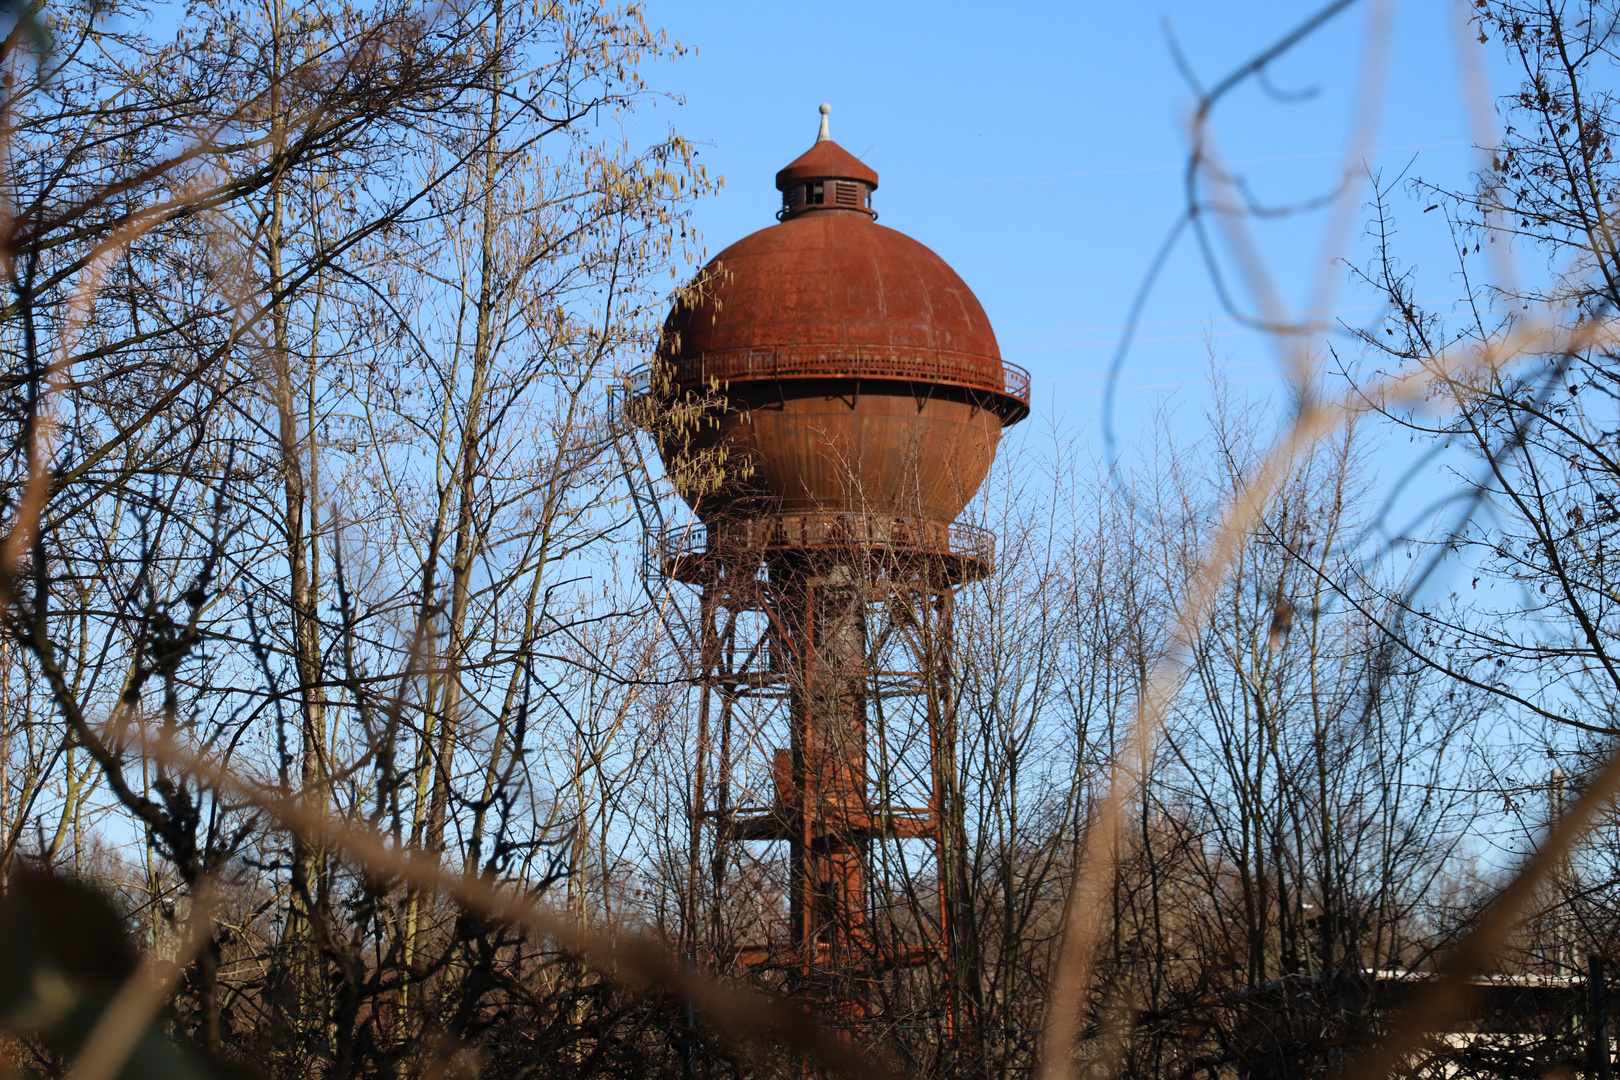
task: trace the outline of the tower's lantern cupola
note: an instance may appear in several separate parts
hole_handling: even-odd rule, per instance
[[[813,147],[776,174],[776,185],[783,195],[783,206],[778,216],[784,218],[814,211],[856,211],[876,218],[871,206],[871,194],[878,186],[878,174],[830,139],[828,120],[831,106],[822,104],[820,132]]]

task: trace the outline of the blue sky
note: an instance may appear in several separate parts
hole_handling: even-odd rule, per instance
[[[642,115],[640,124],[667,124],[705,145],[704,161],[727,179],[724,193],[701,204],[696,215],[711,254],[773,219],[773,173],[813,141],[819,102],[831,102],[833,137],[880,172],[882,184],[875,201],[884,222],[932,246],[976,289],[1009,359],[1030,369],[1035,379],[1035,423],[1086,438],[1100,451],[1101,377],[1153,252],[1178,214],[1193,88],[1175,64],[1172,34],[1194,76],[1208,86],[1317,9],[1317,4],[1252,3],[1060,4],[881,3],[843,6],[653,0],[648,16],[699,54],[651,70],[652,82],[685,98]],[[1231,96],[1216,115],[1215,134],[1259,201],[1288,206],[1331,192],[1343,169],[1368,16],[1366,3],[1355,5],[1269,69],[1270,90],[1252,83]],[[1276,395],[1275,356],[1263,337],[1244,330],[1220,304],[1195,247],[1180,245],[1145,310],[1116,403],[1121,440],[1137,440],[1154,412],[1168,406],[1185,431],[1203,419],[1211,348],[1236,390],[1257,396]],[[1461,98],[1449,0],[1410,0],[1396,6],[1384,110],[1370,167],[1464,186],[1475,161]],[[1325,219],[1321,211],[1287,216],[1257,226],[1261,245],[1290,305],[1305,307]],[[1443,221],[1403,195],[1397,202],[1401,252],[1423,275],[1422,299],[1442,301],[1458,295]],[[1374,319],[1377,299],[1344,283],[1334,304],[1348,320]],[[1480,49],[1498,94],[1512,82],[1495,43]]]
[[[725,191],[695,211],[710,253],[773,221],[775,171],[812,144],[820,101],[832,104],[832,136],[881,174],[875,204],[884,222],[932,246],[975,288],[995,327],[1006,358],[1032,371],[1035,415],[1019,429],[1026,436],[1074,437],[1100,458],[1104,376],[1136,291],[1161,241],[1182,210],[1188,117],[1197,95],[1174,58],[1172,35],[1192,75],[1207,87],[1275,41],[1320,5],[1242,2],[964,4],[887,2],[845,6],[651,0],[649,18],[700,54],[650,71],[654,83],[685,98],[641,116],[652,132],[669,122],[705,146],[706,165],[726,178]],[[1366,36],[1368,1],[1362,0],[1269,68],[1268,87],[1252,81],[1231,95],[1214,116],[1219,146],[1258,201],[1280,207],[1308,202],[1334,190],[1343,175]],[[1235,393],[1285,409],[1286,398],[1271,343],[1231,319],[1192,243],[1174,251],[1144,311],[1116,398],[1116,426],[1125,454],[1152,439],[1155,418],[1168,415],[1177,440],[1190,442],[1204,429],[1212,352]],[[1394,8],[1383,110],[1367,167],[1391,181],[1401,173],[1465,191],[1478,164],[1458,73],[1454,0],[1407,0]],[[1434,530],[1433,501],[1460,488],[1444,457],[1413,465],[1427,447],[1388,426],[1368,425],[1375,496],[1395,498],[1388,527],[1416,535]],[[1441,312],[1463,291],[1444,214],[1422,212],[1433,200],[1399,187],[1394,202],[1399,256],[1418,273],[1418,298]],[[1296,312],[1307,307],[1327,213],[1321,209],[1255,223],[1256,236],[1286,301]],[[1350,323],[1375,323],[1380,298],[1351,284],[1349,267],[1340,267],[1334,309]],[[1470,40],[1495,98],[1518,84],[1499,43]],[[1351,264],[1365,264],[1373,252],[1362,230],[1368,188],[1361,185]],[[1429,596],[1456,586],[1464,568],[1453,564],[1430,580]],[[1386,550],[1399,574],[1409,567],[1399,546]],[[1521,279],[1548,270],[1527,260]]]

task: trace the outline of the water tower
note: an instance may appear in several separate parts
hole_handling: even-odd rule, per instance
[[[666,531],[657,548],[661,572],[700,590],[700,626],[694,635],[693,681],[701,687],[691,850],[694,896],[705,892],[728,958],[784,973],[785,990],[822,1001],[830,1018],[856,1023],[870,1010],[879,980],[928,966],[949,980],[955,887],[953,609],[956,588],[989,573],[992,537],[955,521],[990,469],[1002,430],[1029,414],[1028,373],[1004,362],[985,313],[969,287],[929,248],[875,221],[878,174],[829,138],[826,105],[815,145],[775,176],[782,198],[777,222],[729,246],[712,261],[668,317],[649,381],[650,420],[668,473],[684,477],[698,526]],[[786,869],[786,903],[776,907],[735,870],[734,846],[750,846]],[[776,726],[741,719],[775,702]],[[718,462],[718,483],[693,482]]]

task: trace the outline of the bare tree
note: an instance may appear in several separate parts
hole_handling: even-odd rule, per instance
[[[565,833],[615,843],[611,805],[635,778],[604,763],[598,717],[628,711],[640,663],[634,594],[594,588],[619,525],[602,399],[620,358],[645,342],[657,279],[687,236],[681,205],[707,184],[689,145],[675,136],[642,146],[600,121],[648,96],[635,65],[667,47],[636,13],[579,8],[290,8],[273,4],[202,8],[168,45],[106,32],[101,8],[56,19],[50,50],[31,55],[28,17],[9,37],[7,248],[14,297],[7,311],[9,444],[3,865],[24,853],[114,876],[156,949],[173,948],[187,910],[211,889],[217,913],[175,1000],[176,1032],[213,1054],[334,1075],[448,1059],[468,1040],[572,1039],[658,1014],[604,993],[596,1010],[562,1005],[589,979],[548,972],[548,947],[345,860],[306,832],[276,830],[239,800],[139,749],[155,739],[184,745],[323,814],[386,830],[460,867],[540,887],[588,876],[582,864],[551,874],[545,852]],[[556,795],[594,779],[596,805],[563,812],[533,754],[571,727],[590,747]],[[94,854],[94,836],[136,836],[142,873]],[[512,1009],[552,1018],[554,1027],[511,1027]],[[50,841],[29,852],[29,835],[48,820]]]

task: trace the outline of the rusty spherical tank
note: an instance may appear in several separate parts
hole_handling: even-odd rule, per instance
[[[822,517],[912,520],[948,527],[977,490],[990,469],[1002,428],[1028,415],[1028,379],[1022,370],[1005,364],[983,308],[961,278],[926,246],[876,222],[869,203],[878,175],[825,136],[777,176],[784,200],[779,223],[744,238],[718,254],[666,320],[658,359],[667,395],[709,392],[716,402],[695,436],[660,440],[666,466],[677,470],[688,455],[724,445],[728,481],[692,501],[702,519],[773,518],[803,530]]]

